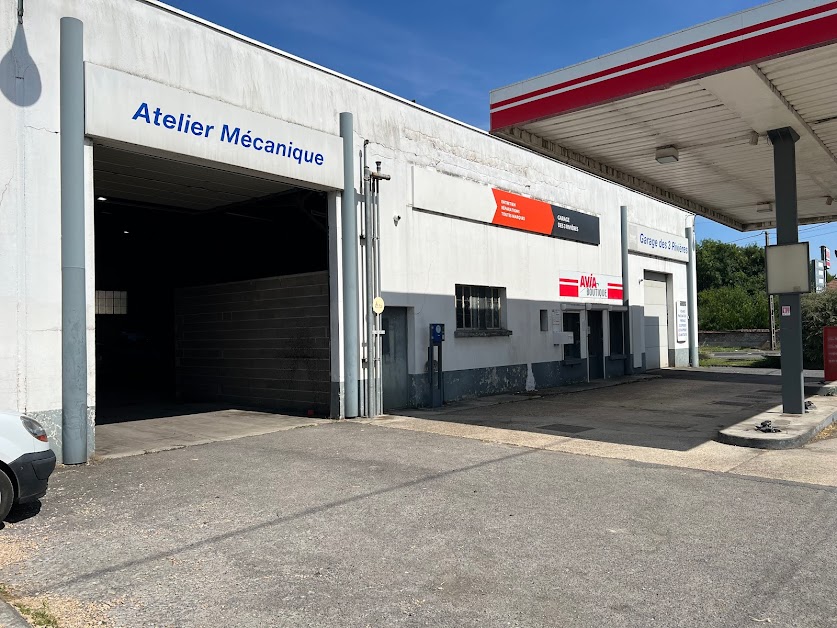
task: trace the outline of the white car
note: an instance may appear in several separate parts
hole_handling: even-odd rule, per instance
[[[48,438],[42,426],[34,419],[16,412],[0,411],[0,523],[6,518],[13,505],[37,500],[46,493],[48,480],[56,464],[55,454],[49,447]]]

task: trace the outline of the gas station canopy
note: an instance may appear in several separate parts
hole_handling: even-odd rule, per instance
[[[814,0],[780,0],[491,92],[491,133],[741,231],[776,227],[776,195],[774,185],[774,153],[767,131],[790,128],[800,136],[796,144],[798,224],[825,222],[837,219],[837,103],[837,2]]]

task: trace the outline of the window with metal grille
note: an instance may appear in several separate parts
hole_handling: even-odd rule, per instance
[[[502,329],[503,303],[505,299],[505,288],[456,284],[456,311],[457,329],[474,330]]]
[[[96,314],[127,314],[127,291],[111,291],[97,290],[95,294],[96,302]]]

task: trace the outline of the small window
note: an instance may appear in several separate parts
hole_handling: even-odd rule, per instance
[[[540,329],[543,333],[549,331],[549,327],[548,310],[542,309],[540,311]]]
[[[564,344],[564,359],[571,358],[581,359],[581,316],[579,312],[564,312],[563,317],[563,331],[573,333],[573,344]]]
[[[489,330],[502,328],[503,305],[505,298],[505,289],[497,287],[466,285],[457,284],[455,288],[456,292],[456,319],[457,329],[470,330]]]
[[[110,291],[98,290],[95,292],[96,306],[95,314],[107,315],[118,314],[123,315],[127,314],[127,291]]]
[[[625,311],[611,311],[609,320],[610,334],[610,355],[623,355],[626,353],[625,340]]]

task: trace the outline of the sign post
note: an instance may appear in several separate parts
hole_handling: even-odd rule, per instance
[[[820,246],[821,255],[821,259],[823,263],[823,270],[822,274],[823,282],[823,290],[825,290],[825,286],[828,282],[827,278],[828,272],[831,268],[830,249],[826,246]]]
[[[444,387],[442,353],[442,345],[445,339],[445,324],[433,323],[429,325],[429,336],[430,342],[428,348],[428,371],[430,390],[431,394],[430,405],[431,408],[441,407],[444,403]]]

